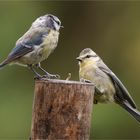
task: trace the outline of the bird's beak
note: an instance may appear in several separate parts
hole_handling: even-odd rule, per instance
[[[77,61],[82,62],[82,58],[81,57],[77,57],[76,60],[79,60]]]

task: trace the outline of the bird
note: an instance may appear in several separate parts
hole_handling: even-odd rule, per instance
[[[61,25],[61,21],[55,16],[51,14],[47,14],[37,18],[32,24],[31,26],[25,34],[17,40],[15,46],[11,51],[4,61],[0,64],[0,68],[1,68],[8,64],[17,64],[22,66],[26,66],[30,68],[33,72],[35,74],[36,78],[42,78],[42,77],[35,69],[35,67],[38,68],[44,72],[45,72],[45,77],[48,78],[57,78],[60,76],[58,75],[54,75],[49,73],[45,70],[42,68],[40,63],[44,60],[48,58],[48,57],[54,50],[57,46],[59,37],[59,31],[61,27],[64,27]]]
[[[94,104],[101,103],[115,103],[119,105],[123,108],[129,113],[139,122],[140,122],[140,113],[137,109],[136,105],[134,101],[126,88],[116,75],[112,72],[98,55],[90,48],[86,48],[81,51],[79,56],[75,59],[77,59],[79,63],[79,78],[81,82],[86,82],[91,83],[95,86],[94,103]]]

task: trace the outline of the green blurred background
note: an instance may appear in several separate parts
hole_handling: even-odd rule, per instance
[[[57,48],[47,61],[43,62],[43,65],[50,73],[59,73],[64,80],[67,76],[68,72],[72,72],[72,80],[78,80],[78,66],[75,59],[83,48],[90,47],[102,57],[104,61],[124,83],[130,92],[136,102],[139,109],[140,109],[140,64],[140,2],[99,2],[94,1],[82,2],[54,2],[36,1],[32,2],[22,1],[23,2],[15,1],[0,1],[0,8],[0,61],[3,60],[14,46],[16,40],[25,33],[35,19],[39,16],[49,13],[56,15],[61,19],[64,29],[61,30],[60,35],[59,43]],[[14,65],[15,66],[8,66],[0,71],[0,139],[28,139],[30,134],[31,122],[32,106],[34,90],[34,85],[33,74],[28,69]],[[99,104],[94,106],[91,130],[91,139],[140,139],[140,126],[131,116],[118,106],[113,104],[103,105]]]

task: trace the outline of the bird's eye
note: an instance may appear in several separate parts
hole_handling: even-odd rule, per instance
[[[87,54],[86,58],[90,58],[92,56],[88,55]]]
[[[60,25],[60,22],[58,21],[54,21],[59,25]]]

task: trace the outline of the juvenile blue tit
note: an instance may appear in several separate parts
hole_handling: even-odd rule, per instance
[[[89,82],[89,81],[95,85],[95,95],[94,102],[95,104],[100,103],[109,103],[114,102],[118,104],[131,114],[136,120],[140,122],[140,112],[136,109],[136,105],[129,93],[125,87],[122,83],[117,77],[104,63],[98,55],[89,48],[87,48],[83,50],[82,51],[77,59],[79,62],[79,77],[81,81]]]
[[[22,37],[18,39],[16,43],[15,48],[13,48],[11,52],[8,56],[0,65],[0,67],[2,67],[8,64],[17,64],[25,66],[28,66],[34,73],[38,78],[41,78],[41,75],[37,73],[34,67],[36,67],[40,69],[44,72],[45,72],[47,78],[57,78],[57,75],[54,75],[50,74],[41,67],[40,62],[48,58],[48,57],[54,50],[57,46],[59,35],[59,30],[61,26],[61,22],[56,16],[49,14],[48,14],[38,18],[34,21],[29,29]]]

